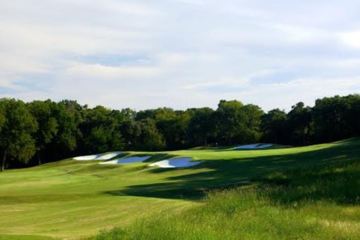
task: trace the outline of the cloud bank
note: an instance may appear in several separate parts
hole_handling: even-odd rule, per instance
[[[299,100],[311,105],[319,97],[360,92],[360,19],[357,10],[360,6],[359,1],[311,1],[291,2],[283,0],[267,1],[226,0],[221,2],[212,0],[135,0],[106,0],[102,1],[66,0],[41,1],[35,0],[0,0],[0,96],[29,100],[50,98],[54,100],[71,99],[94,106],[99,104],[114,108],[129,107],[139,109],[167,106],[179,109],[207,106],[215,107],[220,99],[237,99],[247,103],[255,103],[267,110],[276,107],[288,109]]]

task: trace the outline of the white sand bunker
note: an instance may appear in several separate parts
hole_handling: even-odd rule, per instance
[[[202,162],[196,162],[192,161],[192,158],[186,157],[182,158],[177,158],[165,160],[153,163],[148,166],[150,166],[154,167],[155,166],[162,168],[183,168],[192,167],[197,165],[201,163]]]
[[[83,156],[74,157],[73,159],[79,161],[90,161],[97,160],[108,160],[113,158],[117,156],[123,152],[111,152],[107,153],[99,154]]]
[[[259,143],[255,144],[243,145],[235,147],[234,150],[242,150],[263,149],[269,148],[273,146],[273,144],[266,144]]]
[[[101,164],[108,165],[125,164],[138,163],[143,162],[152,157],[150,156],[136,156],[132,157],[128,157],[116,159],[109,161],[99,163]]]

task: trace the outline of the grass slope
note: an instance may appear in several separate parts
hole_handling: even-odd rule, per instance
[[[173,156],[188,156],[205,162],[191,169],[165,169],[149,168],[143,163],[126,166],[109,166],[99,165],[95,162],[78,162],[67,160],[29,169],[8,171],[0,175],[0,239],[15,234],[14,239],[40,239],[44,237],[75,239],[92,236],[102,229],[121,228],[98,235],[97,239],[305,239],[359,239],[360,233],[360,198],[360,139],[352,139],[344,141],[298,148],[289,148],[247,151],[234,151],[230,149],[197,149],[180,151],[153,153],[150,162]],[[215,191],[207,192],[213,189],[224,189]]]

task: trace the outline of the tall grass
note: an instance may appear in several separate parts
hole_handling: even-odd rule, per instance
[[[203,206],[191,209],[176,215],[170,215],[165,212],[137,222],[129,227],[115,229],[109,232],[103,232],[97,236],[95,240],[134,239],[141,240],[162,239],[166,240],[177,239],[237,239],[275,240],[288,239],[330,240],[328,239],[345,240],[360,239],[360,209],[359,205],[360,199],[360,163],[355,161],[346,165],[323,168],[300,169],[295,171],[275,173],[265,179],[259,179],[257,183],[250,186],[212,192],[208,193]]]

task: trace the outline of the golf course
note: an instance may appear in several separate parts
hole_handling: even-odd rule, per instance
[[[116,157],[105,160],[76,160],[72,158],[24,169],[9,170],[0,174],[0,239],[125,239],[360,239],[360,138],[353,138],[332,143],[298,147],[291,147],[276,145],[266,149],[236,150],[232,147],[222,148],[199,148],[177,151],[151,152],[119,152]],[[151,164],[163,160],[182,157],[190,158],[199,164],[178,168],[162,168]],[[135,157],[142,157],[143,162],[129,161],[125,164],[98,164],[117,158]]]
[[[360,240],[360,1],[350,0],[341,1],[179,0],[104,0],[100,1],[70,0],[41,1],[29,0],[0,0],[0,240]]]

